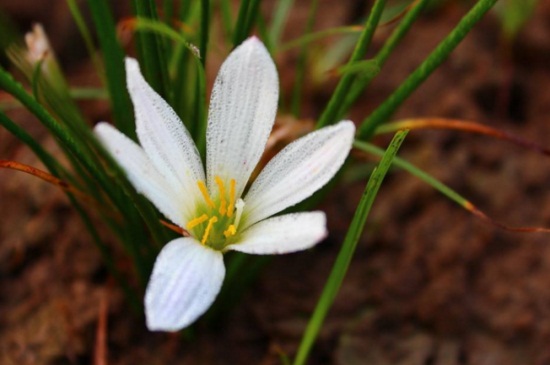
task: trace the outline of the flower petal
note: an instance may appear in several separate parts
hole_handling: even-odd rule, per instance
[[[191,137],[182,122],[173,110],[146,82],[140,72],[139,66],[136,60],[131,58],[126,58],[127,86],[135,108],[136,130],[141,145],[150,159],[177,193],[187,197],[201,196],[197,186],[197,180],[204,180],[204,172],[198,151]],[[186,199],[191,203],[191,199]]]
[[[98,138],[122,168],[125,172],[128,178],[137,191],[146,196],[157,208],[161,212],[169,219],[183,228],[182,205],[186,203],[180,198],[148,158],[142,148],[109,124],[103,122],[96,125],[94,130]]]
[[[161,251],[156,260],[150,280],[148,284],[145,296],[145,307],[147,327],[152,331],[177,331],[190,325],[210,307],[220,290],[225,274],[222,254],[202,245],[192,238],[184,237],[169,242]]]
[[[294,213],[270,218],[260,222],[250,227],[241,234],[241,238],[238,243],[227,246],[227,249],[252,254],[280,254],[294,252],[304,250],[313,246],[327,236],[326,219],[324,212],[306,212],[304,213]]]
[[[240,197],[251,173],[261,157],[274,122],[277,107],[279,86],[276,68],[268,52],[260,41],[256,37],[251,37],[235,49],[228,57],[220,69],[213,88],[209,111],[207,134],[207,174],[208,186],[211,192],[216,190],[214,177],[219,176],[225,183],[229,183],[232,178],[236,180],[236,197]]]
[[[249,226],[305,199],[323,186],[333,177],[343,164],[352,146],[355,129],[354,124],[348,120],[333,126],[326,127],[311,133],[295,141],[287,146],[269,162],[252,185],[244,200],[246,204],[243,219],[244,228]]]

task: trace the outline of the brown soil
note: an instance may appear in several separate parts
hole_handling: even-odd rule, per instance
[[[397,169],[385,181],[343,286],[312,352],[310,364],[394,364],[413,365],[496,364],[501,365],[550,364],[550,250],[548,234],[511,234],[479,220],[415,178]],[[0,207],[3,213],[0,228],[0,364],[89,364],[102,352],[95,333],[106,335],[107,364],[281,364],[280,354],[293,355],[333,263],[365,183],[364,179],[343,183],[321,207],[329,215],[330,237],[313,251],[274,258],[236,307],[212,327],[200,322],[191,340],[146,331],[142,315],[133,314],[100,260],[100,256],[68,201],[53,187],[21,173],[0,170]],[[509,59],[503,51],[497,18],[488,15],[449,59],[400,109],[395,118],[434,116],[478,121],[545,144],[550,138],[550,88],[550,3],[541,0],[535,15],[515,43]],[[461,193],[492,217],[508,225],[550,225],[550,170],[545,156],[494,139],[455,132],[411,132],[400,154]],[[350,116],[358,123],[403,80],[460,18],[467,8],[451,3],[423,15]],[[25,29],[35,19],[44,22],[75,85],[92,82],[87,75],[89,67],[64,6],[35,5],[49,2],[26,1],[0,2]],[[0,128],[0,157],[40,167],[35,157],[4,130]],[[349,23],[358,11],[353,5],[334,1],[329,11],[321,11],[318,28]],[[326,103],[335,80],[328,80],[329,86],[309,87],[304,110],[314,118]],[[52,149],[54,142],[28,113],[17,109],[9,114]],[[291,87],[294,57],[287,56],[278,59],[283,88]],[[92,121],[108,117],[107,106],[101,103],[82,105]],[[303,24],[307,4],[299,3],[292,20],[296,24]],[[379,46],[391,27],[381,28],[374,43]],[[100,323],[100,318],[108,320],[107,330]],[[369,166],[356,164],[358,170]]]

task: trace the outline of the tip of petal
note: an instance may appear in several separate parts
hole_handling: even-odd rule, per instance
[[[138,61],[133,58],[127,57],[125,58],[126,80],[127,84],[130,91],[131,91],[133,85],[135,85],[137,80],[141,79],[142,77]]]
[[[139,65],[137,60],[133,58],[129,57],[125,57],[125,67],[127,72],[139,71]]]
[[[346,130],[354,134],[356,129],[355,125],[352,121],[348,120],[342,120],[344,121],[340,121],[337,125]]]
[[[255,36],[251,36],[240,44],[232,53],[239,52],[259,52],[263,56],[267,56],[271,62],[271,58],[267,49],[263,43],[259,38]]]

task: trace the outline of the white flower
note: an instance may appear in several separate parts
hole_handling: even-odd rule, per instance
[[[278,100],[278,78],[275,66],[263,44],[253,36],[234,50],[221,67],[212,91],[207,130],[206,176],[197,148],[183,124],[168,104],[150,88],[141,75],[136,60],[126,59],[127,84],[135,109],[137,130],[140,146],[106,123],[97,124],[95,131],[102,142],[119,163],[136,189],[143,194],[172,222],[189,232],[191,236],[178,238],[168,243],[158,255],[145,295],[146,320],[149,330],[177,331],[192,323],[209,308],[220,290],[225,273],[222,254],[229,250],[255,254],[275,254],[292,252],[310,248],[326,236],[326,218],[323,212],[292,213],[268,218],[308,197],[328,182],[341,167],[351,148],[355,129],[353,122],[347,121],[315,131],[291,143],[268,163],[243,197],[246,185],[263,152],[275,118]]]

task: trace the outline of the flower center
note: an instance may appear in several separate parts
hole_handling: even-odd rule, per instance
[[[205,184],[202,180],[196,182],[205,202],[199,205],[196,217],[187,223],[187,229],[203,244],[218,250],[222,250],[225,246],[231,242],[231,238],[236,235],[241,216],[244,203],[241,199],[236,201],[235,191],[236,179],[231,179],[227,190],[224,182],[219,176],[215,176],[215,182],[218,188],[218,193],[213,199],[209,193]]]

